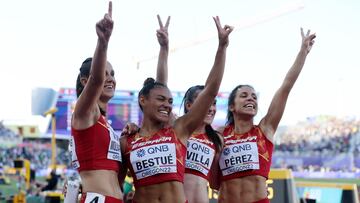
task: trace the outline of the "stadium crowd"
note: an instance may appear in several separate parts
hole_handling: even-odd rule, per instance
[[[360,120],[353,118],[342,118],[330,116],[320,116],[310,118],[293,126],[288,126],[278,133],[273,158],[272,168],[290,168],[294,171],[323,172],[335,171],[350,172],[360,172],[360,130]]]
[[[32,140],[24,140],[18,135],[6,127],[0,121],[0,143],[3,143],[0,146],[0,165],[5,166],[14,167],[14,160],[20,158],[24,158],[30,160],[31,164],[31,168],[38,170],[41,169],[47,169],[51,162],[51,146],[50,141]],[[63,165],[70,166],[70,158],[69,151],[59,147],[57,147],[57,164]],[[3,144],[7,142],[9,144]]]
[[[330,156],[342,153],[354,152],[356,142],[355,141],[359,135],[360,120],[345,118],[340,118],[329,116],[320,116],[315,118],[309,118],[306,122],[301,122],[294,126],[287,127],[283,133],[278,135],[280,138],[278,143],[277,141],[275,151],[279,153],[283,153],[291,155],[300,155],[319,156],[330,155]]]

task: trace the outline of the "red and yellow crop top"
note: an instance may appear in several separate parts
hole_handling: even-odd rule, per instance
[[[269,141],[261,130],[258,126],[254,126],[251,130],[243,134],[234,134],[234,126],[230,125],[225,128],[223,133],[225,145],[221,154],[220,157],[219,163],[221,171],[221,181],[224,181],[237,178],[254,175],[259,175],[264,177],[267,179],[269,174],[272,156],[273,147],[273,143]]]
[[[185,161],[186,147],[177,137],[173,128],[164,128],[150,136],[146,137],[138,135],[127,137],[127,145],[125,153],[126,162],[129,168],[133,178],[135,187],[146,186],[171,181],[176,181],[183,182],[185,169],[184,165]]]
[[[71,149],[72,165],[74,168],[78,169],[79,172],[89,170],[113,170],[119,173],[121,158],[121,152],[120,148],[119,137],[112,128],[108,125],[103,116],[100,116],[97,122],[92,126],[86,129],[81,130],[71,129],[72,134],[70,144]]]
[[[210,170],[215,156],[216,150],[215,146],[213,142],[209,140],[208,136],[204,133],[200,133],[202,134],[193,134],[188,140],[187,145],[187,149],[185,169],[185,173],[188,173],[196,175],[201,177],[209,181],[210,175]]]

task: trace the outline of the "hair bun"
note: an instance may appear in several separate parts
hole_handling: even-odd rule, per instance
[[[150,77],[148,78],[144,81],[143,86],[144,86],[155,83],[155,79],[154,79]]]
[[[80,68],[80,72],[83,68],[87,68],[91,67],[92,57],[88,57],[90,58],[85,59],[82,64]],[[90,63],[90,66],[87,64]]]

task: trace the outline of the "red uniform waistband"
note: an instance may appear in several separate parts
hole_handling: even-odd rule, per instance
[[[100,195],[105,197],[104,203],[122,203],[124,202],[120,199],[114,198],[115,197]],[[86,194],[88,193],[83,193],[81,196],[80,203],[85,203],[86,198]],[[97,196],[94,196],[94,200],[96,197]],[[92,200],[88,201],[91,202],[92,202]],[[91,194],[95,194],[97,193],[93,193]],[[94,201],[97,202],[99,201]]]
[[[132,203],[136,203],[137,202],[133,200]],[[187,199],[185,203],[188,203],[188,201]]]
[[[253,203],[270,203],[270,200],[267,198],[260,200]]]

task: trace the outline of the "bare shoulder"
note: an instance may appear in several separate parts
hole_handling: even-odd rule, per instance
[[[172,126],[176,134],[177,138],[181,140],[184,143],[186,143],[188,138],[189,137],[185,127],[185,120],[184,116],[187,116],[185,115],[178,118],[174,121]]]
[[[269,141],[273,142],[275,130],[270,126],[272,125],[267,125],[264,119],[262,119],[259,124],[260,125],[258,125],[261,130]]]
[[[93,110],[88,112],[84,114],[85,113],[74,112],[72,116],[71,122],[71,126],[75,129],[80,130],[88,128],[92,126],[97,122],[101,115],[100,111],[97,109],[93,109]]]
[[[225,127],[225,126],[221,126],[216,129],[216,130],[219,134],[220,132],[221,138],[224,131]]]

